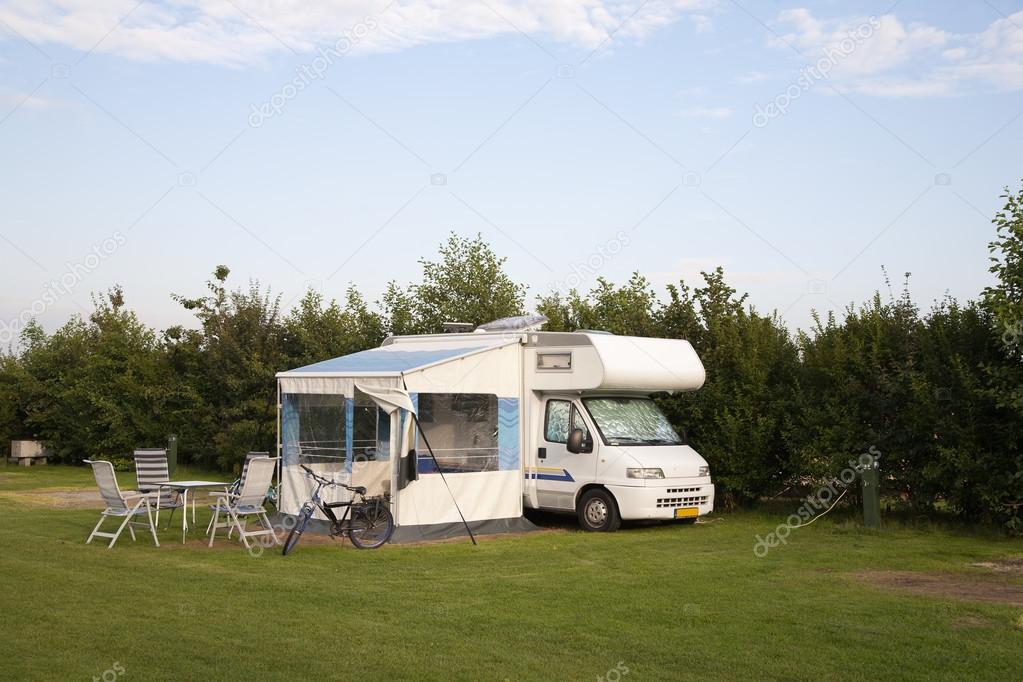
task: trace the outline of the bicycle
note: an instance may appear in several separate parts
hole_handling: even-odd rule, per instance
[[[330,524],[329,535],[334,537],[347,535],[354,546],[360,549],[374,549],[383,545],[391,538],[394,528],[394,520],[389,508],[389,497],[366,497],[366,488],[362,486],[350,486],[321,477],[304,465],[299,466],[318,484],[311,498],[302,506],[295,526],[291,530],[281,552],[286,556],[290,553],[302,535],[312,515],[317,508],[326,516]],[[339,502],[323,502],[321,494],[324,487],[342,487],[359,497],[359,501]],[[333,510],[342,507],[346,509],[339,520]]]

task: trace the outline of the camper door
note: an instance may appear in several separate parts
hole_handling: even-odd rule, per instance
[[[568,510],[574,510],[576,491],[583,485],[594,480],[596,471],[596,456],[592,432],[583,413],[570,397],[551,396],[545,399],[542,413],[540,445],[535,476],[535,485],[539,506],[546,508]],[[589,447],[589,452],[572,453],[567,450],[568,435],[574,429],[582,429],[585,441]]]

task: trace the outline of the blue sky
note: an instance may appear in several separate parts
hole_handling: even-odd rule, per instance
[[[216,264],[228,264],[236,286],[256,278],[291,302],[310,285],[335,298],[353,281],[373,301],[389,281],[418,278],[417,257],[433,255],[448,232],[481,233],[507,260],[511,276],[530,285],[530,299],[553,288],[590,287],[598,274],[621,282],[637,269],[661,286],[718,265],[760,311],[779,310],[791,327],[807,327],[811,310],[836,310],[883,287],[882,264],[897,284],[910,271],[914,295],[923,306],[947,293],[971,299],[989,282],[987,245],[1004,186],[1020,188],[1023,142],[1023,2],[795,2],[549,0],[545,2],[263,2],[240,0],[98,2],[0,3],[0,331],[14,329],[33,311],[48,329],[91,309],[90,294],[119,283],[144,321],[158,327],[192,321],[169,294],[197,295]]]

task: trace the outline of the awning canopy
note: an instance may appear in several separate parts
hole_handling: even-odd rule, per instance
[[[501,336],[494,338],[438,340],[434,342],[416,344],[416,350],[407,350],[400,344],[392,344],[343,356],[276,374],[282,393],[323,394],[353,396],[356,388],[373,396],[378,403],[384,402],[405,409],[407,398],[402,399],[403,388],[402,375],[447,362],[454,361],[516,342],[518,340]]]
[[[294,375],[308,376],[346,376],[371,374],[376,376],[397,374],[484,350],[487,346],[458,347],[429,350],[398,350],[391,346],[367,350],[328,360],[280,373],[276,376],[283,378]]]

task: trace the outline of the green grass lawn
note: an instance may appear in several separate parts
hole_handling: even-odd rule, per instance
[[[791,534],[789,542],[760,559],[753,555],[754,536],[769,533],[794,509],[728,514],[701,525],[627,527],[614,534],[582,534],[570,520],[530,535],[481,537],[478,548],[466,542],[386,547],[377,551],[358,551],[321,543],[304,543],[288,558],[275,551],[256,556],[224,539],[208,550],[197,531],[183,547],[178,524],[161,532],[161,547],[125,535],[113,549],[83,542],[99,514],[93,509],[54,509],[37,490],[92,487],[91,471],[79,467],[0,468],[0,568],[4,581],[0,604],[4,625],[0,677],[8,679],[201,679],[366,678],[651,680],[656,679],[1023,679],[1023,606],[911,593],[880,584],[881,571],[912,571],[1023,591],[1023,573],[996,573],[970,564],[1021,557],[1023,542],[965,530],[888,526],[878,533],[829,517]]]

